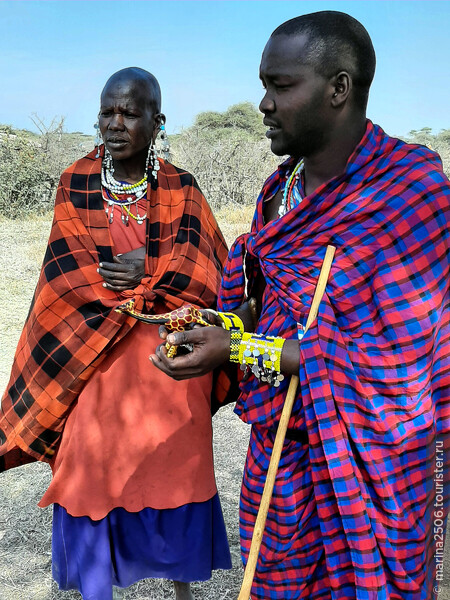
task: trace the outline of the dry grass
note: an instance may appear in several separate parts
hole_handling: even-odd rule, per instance
[[[77,592],[59,592],[51,577],[51,509],[39,509],[36,505],[50,481],[50,469],[45,464],[33,464],[1,474],[0,491],[0,600],[79,600],[80,596]],[[6,386],[13,355],[29,305],[41,264],[50,225],[48,220],[39,219],[22,222],[0,221],[0,271],[2,275],[0,290],[0,346],[1,350],[0,369],[0,387],[2,391]],[[210,582],[192,585],[196,600],[233,600],[237,597],[242,577],[238,531],[238,499],[249,430],[232,412],[232,407],[225,407],[214,418],[214,446],[216,475],[228,532],[233,564],[232,572],[216,572]],[[228,243],[232,242],[237,235],[248,230],[254,207],[231,207],[216,214]],[[166,582],[147,580],[125,590],[122,596],[123,600],[160,600],[173,598],[172,586]],[[445,572],[447,576],[440,600],[450,600],[450,588],[449,584],[450,564],[447,555]]]
[[[60,592],[51,577],[51,508],[39,509],[36,505],[50,481],[50,469],[45,464],[32,464],[2,474],[2,482],[0,492],[0,600],[80,600],[78,592]],[[248,429],[232,412],[232,407],[225,407],[214,418],[214,443],[216,475],[231,549],[233,567],[232,571],[216,571],[209,582],[193,584],[193,589],[196,600],[231,600],[237,597],[242,576],[240,557],[238,529],[238,498],[243,465],[248,438]],[[172,585],[163,580],[145,580],[123,591],[121,598],[125,600],[160,600],[173,598]]]
[[[239,235],[244,232],[249,231],[255,208],[253,205],[242,206],[231,205],[224,207],[215,213],[218,222],[229,246],[230,246]]]
[[[42,464],[32,464],[2,474],[0,489],[0,600],[73,600],[81,598],[77,592],[60,592],[51,577],[51,509],[38,509],[37,504],[51,478],[49,466]],[[50,220],[40,219],[14,222],[2,219],[0,223],[0,268],[2,275],[0,290],[0,346],[2,350],[0,364],[0,388],[5,390],[15,349],[29,306],[41,265],[50,226]],[[196,600],[230,600],[237,597],[242,576],[238,529],[238,505],[239,491],[248,438],[248,427],[233,414],[232,407],[225,407],[214,418],[214,448],[216,460],[216,475],[232,553],[233,571],[215,572],[211,581],[192,585]],[[160,600],[173,598],[172,586],[167,581],[147,580],[136,584],[123,592],[122,600]],[[230,211],[224,210],[218,216],[228,243],[249,226],[253,209],[234,209]]]

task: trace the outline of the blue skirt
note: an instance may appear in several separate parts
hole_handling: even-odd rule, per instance
[[[148,508],[136,513],[131,513],[122,508],[113,509],[104,519],[95,522],[88,517],[73,517],[60,505],[54,503],[52,548],[53,576],[61,590],[77,589],[85,600],[112,600],[112,586],[127,587],[144,578],[161,578],[183,582],[204,581],[210,578],[213,569],[231,569],[231,560],[220,501],[217,494],[206,502],[189,504],[173,509],[159,510]]]

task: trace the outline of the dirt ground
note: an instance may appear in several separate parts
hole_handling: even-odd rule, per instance
[[[80,594],[73,592],[59,592],[51,577],[51,509],[37,509],[37,503],[49,483],[50,469],[44,464],[32,464],[0,475],[0,600],[79,600]],[[0,221],[0,392],[5,389],[16,344],[27,312],[42,259],[50,223],[38,220],[22,222]],[[233,414],[232,407],[225,407],[213,419],[216,477],[228,532],[233,564],[232,572],[216,572],[210,582],[192,585],[196,600],[233,600],[237,598],[242,578],[238,531],[238,497],[249,432],[248,427]],[[121,597],[125,600],[160,600],[173,598],[172,588],[167,582],[149,581],[139,583],[125,590]],[[228,240],[232,241],[250,219],[252,208],[243,214],[236,211],[218,218]],[[444,574],[439,600],[450,600],[450,562],[447,544]]]

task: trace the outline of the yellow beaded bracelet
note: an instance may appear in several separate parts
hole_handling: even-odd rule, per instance
[[[217,312],[217,316],[221,319],[223,328],[227,330],[238,329],[241,333],[245,331],[244,330],[244,326],[242,320],[238,316],[233,313],[226,312]]]
[[[242,339],[242,332],[237,329],[231,329],[230,334],[230,355],[229,359],[231,363],[232,362],[239,363],[239,355],[240,343]]]
[[[242,321],[236,314],[228,312],[218,312],[213,309],[207,308],[205,311],[210,313],[220,320],[220,324],[224,329],[229,330],[236,329],[240,331],[241,333],[244,332],[244,325]]]
[[[285,341],[284,338],[269,336],[264,336],[260,334],[252,334],[244,332],[240,342],[238,359],[241,364],[241,369],[245,371],[250,370],[257,378],[274,386],[278,387],[284,378],[281,372],[281,355],[283,346]]]

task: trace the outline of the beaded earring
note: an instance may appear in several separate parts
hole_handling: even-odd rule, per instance
[[[161,143],[161,149],[164,160],[168,161],[170,158],[170,147],[168,138],[167,133],[165,127],[165,122],[163,121],[161,125],[160,133]]]
[[[114,175],[114,166],[112,157],[108,149],[105,146],[105,149],[103,163],[105,170],[110,172],[113,177]]]
[[[96,148],[97,148],[97,152],[95,158],[99,158],[100,156],[100,146],[102,143],[102,139],[99,125],[98,121],[94,124],[94,128],[96,131],[95,139],[94,143]]]
[[[158,156],[154,141],[152,140],[148,150],[147,161],[147,169],[151,170],[153,178],[157,181],[157,172],[159,171],[160,167],[158,159]]]

